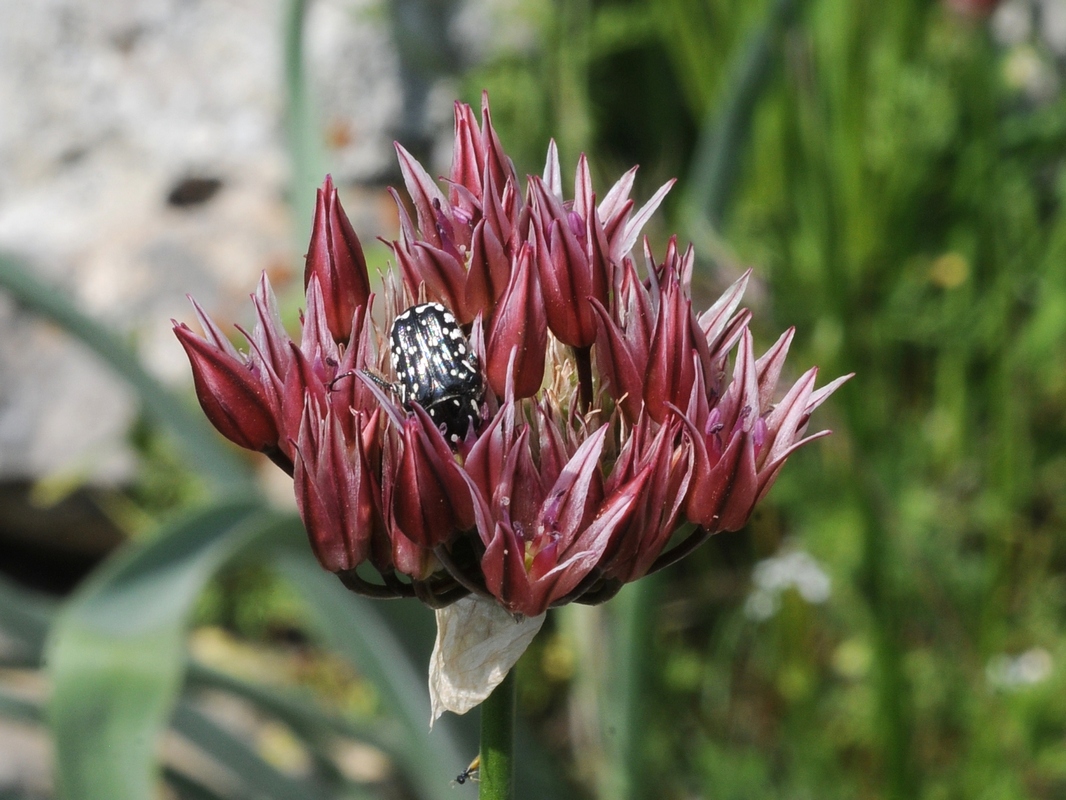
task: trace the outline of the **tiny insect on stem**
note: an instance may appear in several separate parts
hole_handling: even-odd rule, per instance
[[[479,778],[480,756],[478,754],[471,762],[465,770],[456,777],[454,783],[461,785],[465,784],[468,780],[474,782],[478,782]]]

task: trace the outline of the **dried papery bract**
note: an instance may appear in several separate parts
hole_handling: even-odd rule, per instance
[[[430,725],[446,711],[463,714],[481,703],[503,679],[541,628],[546,615],[517,618],[490,600],[477,597],[467,597],[437,612],[438,634],[430,660],[430,680],[431,714]]]

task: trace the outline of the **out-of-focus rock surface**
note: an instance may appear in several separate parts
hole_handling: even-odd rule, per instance
[[[224,320],[248,321],[247,296],[264,268],[282,285],[300,257],[285,195],[289,177],[284,135],[281,30],[285,5],[277,0],[111,0],[7,0],[0,9],[0,249],[24,258],[38,275],[75,299],[83,308],[129,336],[149,366],[168,382],[187,382],[186,362],[170,331],[169,318],[190,319],[187,292]],[[0,480],[66,474],[108,484],[128,476],[134,465],[124,437],[137,407],[124,386],[65,334],[20,310],[0,291]],[[328,163],[342,187],[386,172],[392,159],[391,134],[402,103],[387,14],[372,0],[320,1],[311,5],[307,40],[328,149]],[[365,209],[345,195],[362,233],[376,236],[374,202]]]

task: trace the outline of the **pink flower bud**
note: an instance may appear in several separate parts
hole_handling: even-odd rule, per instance
[[[188,326],[174,322],[174,331],[190,360],[197,397],[206,416],[221,434],[240,446],[252,450],[261,451],[277,447],[279,435],[277,422],[268,391],[261,378],[253,372],[251,365],[242,361],[231,346],[227,349],[212,343],[195,334]]]
[[[366,305],[370,292],[366,261],[360,242],[343,210],[330,176],[326,176],[322,189],[318,189],[311,239],[306,259],[304,279],[305,287],[309,285],[312,277],[316,275],[322,291],[328,328],[336,342],[343,343],[349,341],[353,315],[356,309]]]

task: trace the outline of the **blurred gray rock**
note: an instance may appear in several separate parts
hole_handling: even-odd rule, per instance
[[[189,292],[222,320],[249,321],[248,294],[265,268],[281,286],[298,271],[298,254],[285,196],[289,175],[284,141],[281,42],[283,4],[277,0],[124,0],[7,0],[0,9],[0,249],[24,257],[40,276],[74,298],[88,312],[130,336],[149,366],[166,381],[187,383],[187,364],[171,333],[169,318],[190,319]],[[124,479],[135,466],[124,439],[136,405],[123,385],[64,333],[27,315],[0,292],[0,480],[60,474],[106,484]],[[377,2],[314,2],[308,24],[311,60],[332,171],[341,186],[386,172],[393,160],[390,133],[402,109],[399,73],[386,15]],[[372,201],[352,210],[370,240],[380,214]],[[310,220],[296,220],[301,232]]]

